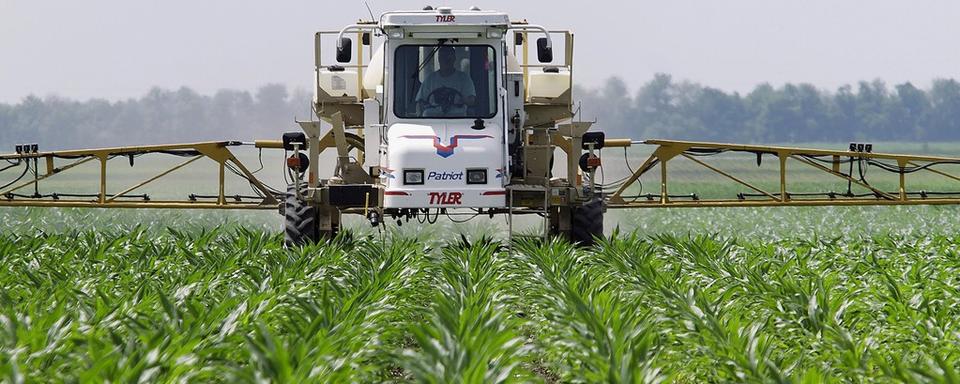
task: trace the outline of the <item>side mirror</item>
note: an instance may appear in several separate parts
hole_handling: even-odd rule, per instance
[[[361,41],[362,45],[367,46],[371,45],[371,33],[369,32],[365,32],[360,36],[362,36]]]
[[[523,45],[524,39],[524,34],[521,32],[515,32],[514,37],[514,45]]]
[[[538,61],[542,63],[549,63],[553,61],[553,56],[552,47],[549,47],[547,43],[548,43],[547,38],[538,38],[537,45]]]
[[[352,40],[346,37],[342,37],[339,41],[337,48],[336,56],[336,60],[341,63],[349,63],[352,58]]]

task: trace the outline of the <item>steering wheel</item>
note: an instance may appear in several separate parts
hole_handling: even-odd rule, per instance
[[[447,113],[452,107],[464,106],[464,97],[460,92],[455,89],[447,87],[440,87],[431,92],[426,98],[428,104],[440,107],[443,113]]]

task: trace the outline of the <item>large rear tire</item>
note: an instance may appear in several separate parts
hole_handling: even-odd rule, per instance
[[[603,237],[603,223],[604,201],[601,196],[596,195],[591,199],[579,206],[572,209],[570,216],[571,220],[570,241],[581,246],[593,246],[596,239]]]
[[[316,207],[310,205],[297,197],[293,186],[289,186],[285,197],[284,208],[284,238],[286,246],[293,247],[315,243],[320,239],[320,233],[318,229],[318,216]]]

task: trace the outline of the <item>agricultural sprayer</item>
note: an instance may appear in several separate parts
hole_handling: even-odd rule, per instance
[[[576,116],[572,92],[574,35],[571,31],[549,29],[494,11],[426,7],[422,10],[388,12],[375,19],[315,34],[314,119],[298,122],[301,131],[284,133],[281,140],[229,141],[43,152],[35,145],[18,145],[14,153],[0,156],[8,163],[0,168],[0,176],[10,176],[0,184],[0,206],[127,208],[250,209],[278,210],[284,215],[286,240],[291,244],[319,241],[337,234],[344,214],[362,214],[373,226],[413,217],[431,220],[454,211],[476,216],[507,215],[511,235],[515,215],[536,215],[543,220],[542,236],[559,236],[587,245],[603,233],[603,214],[612,208],[959,204],[958,192],[909,190],[906,175],[921,171],[958,183],[960,178],[939,168],[946,164],[960,164],[960,158],[875,153],[868,145],[854,145],[843,151],[679,141],[610,139]],[[189,194],[180,199],[157,199],[137,191],[197,161],[212,164],[218,166],[218,194]],[[672,194],[667,164],[682,158],[746,191],[724,198],[707,198],[696,193]],[[114,187],[107,162],[128,159],[131,166],[143,154],[166,154],[184,159],[159,173],[129,185]],[[260,180],[232,151],[245,146],[284,152],[286,187],[277,189]],[[652,155],[626,177],[608,185],[598,181],[597,172],[603,168],[602,149],[653,145]],[[707,161],[709,155],[739,152],[774,165],[779,179],[761,186]],[[51,192],[45,185],[50,179],[88,163],[99,165],[99,187],[92,193]],[[790,178],[796,166],[832,176],[847,184],[847,191],[792,192]],[[864,168],[878,169],[897,178],[894,189],[872,185],[863,173]],[[249,182],[252,195],[227,195],[224,185],[228,172]],[[657,177],[657,191],[644,194],[633,186],[648,172]],[[324,151],[333,152],[334,161],[320,161]],[[333,176],[322,179],[321,170]]]

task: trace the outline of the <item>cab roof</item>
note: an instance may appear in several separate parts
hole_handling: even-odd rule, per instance
[[[496,11],[486,11],[477,9],[465,10],[455,10],[448,7],[439,7],[435,9],[387,12],[381,15],[380,20],[381,27],[429,26],[475,26],[506,27],[510,26],[509,16],[505,13]]]

